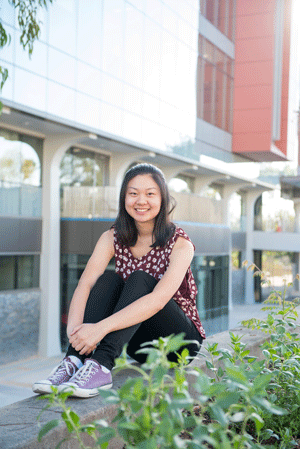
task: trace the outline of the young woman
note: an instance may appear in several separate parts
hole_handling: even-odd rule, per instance
[[[195,304],[197,290],[190,266],[194,252],[194,246],[185,232],[170,221],[171,199],[164,176],[160,169],[150,164],[138,164],[126,172],[120,193],[119,212],[113,227],[101,235],[81,277],[72,299],[69,312],[67,330],[70,345],[66,355],[60,364],[55,368],[47,379],[36,382],[33,386],[33,391],[37,393],[49,393],[52,385],[63,389],[72,388],[76,397],[90,397],[98,394],[98,388],[107,389],[112,387],[111,371],[114,365],[114,360],[121,354],[124,344],[128,343],[127,352],[131,357],[142,364],[146,359],[145,354],[136,354],[142,343],[170,335],[185,332],[185,339],[197,341],[187,345],[191,357],[195,357],[205,335]],[[115,271],[104,272],[112,257],[115,257]],[[177,361],[177,355],[171,352],[170,360]]]

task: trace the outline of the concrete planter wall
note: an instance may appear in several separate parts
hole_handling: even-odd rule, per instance
[[[40,303],[41,293],[39,289],[30,289],[26,290],[16,290],[0,292],[0,365],[37,354],[38,350],[39,323],[40,309]]]

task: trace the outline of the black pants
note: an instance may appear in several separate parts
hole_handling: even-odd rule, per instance
[[[189,340],[197,340],[200,344],[194,343],[185,346],[189,351],[190,356],[194,357],[199,351],[202,342],[202,338],[195,326],[180,308],[172,297],[163,309],[145,321],[121,330],[115,331],[106,335],[95,350],[92,357],[109,369],[113,368],[115,358],[119,357],[122,351],[124,344],[128,343],[127,352],[129,356],[141,363],[145,362],[146,358],[146,354],[135,354],[142,343],[151,341],[160,337],[164,337],[174,334],[185,333],[185,338]],[[119,277],[115,272],[110,271],[106,271],[97,281],[91,291],[86,305],[83,323],[96,323],[119,311],[143,296],[152,292],[158,281],[150,275],[142,271],[133,272],[129,277],[126,282]],[[70,344],[67,352],[67,356],[74,355],[78,357],[83,361],[87,356],[81,356]],[[170,361],[177,361],[177,357],[175,353],[171,353],[169,357]]]

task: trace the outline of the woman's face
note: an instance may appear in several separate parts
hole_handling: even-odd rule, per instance
[[[125,208],[129,215],[138,223],[155,222],[155,218],[159,213],[161,205],[161,193],[159,187],[150,174],[144,174],[142,175],[138,175],[130,180],[127,187],[125,198]]]

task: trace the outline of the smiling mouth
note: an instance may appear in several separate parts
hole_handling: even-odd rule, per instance
[[[134,209],[138,212],[145,212],[149,210],[150,209],[136,209],[138,208]]]

